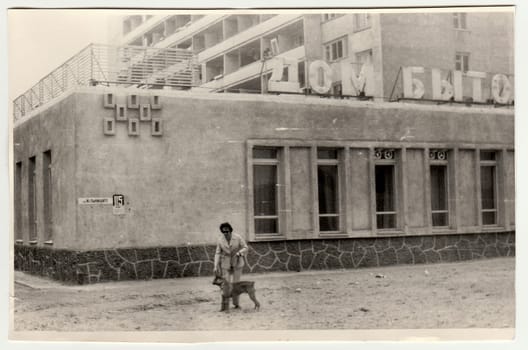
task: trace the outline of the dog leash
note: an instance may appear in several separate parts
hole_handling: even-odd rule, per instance
[[[247,267],[248,265],[248,268],[250,268],[247,258],[248,257],[244,254],[241,256],[243,256],[244,262]]]

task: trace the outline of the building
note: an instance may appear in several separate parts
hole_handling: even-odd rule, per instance
[[[182,48],[194,52],[201,67],[200,78],[196,85],[203,91],[218,92],[267,92],[268,83],[274,64],[269,58],[273,55],[284,57],[297,61],[300,87],[303,92],[311,89],[307,79],[309,66],[314,60],[325,60],[332,69],[332,85],[329,94],[341,94],[341,65],[349,65],[358,71],[365,62],[372,62],[373,70],[372,82],[368,88],[368,94],[376,98],[387,100],[401,97],[399,76],[401,67],[421,66],[426,68],[422,78],[426,87],[431,85],[431,68],[439,69],[443,78],[450,79],[453,71],[471,71],[491,74],[502,73],[513,79],[513,14],[510,10],[503,12],[473,12],[353,13],[349,12],[305,14],[293,13],[271,14],[233,14],[128,16],[124,18],[121,35],[115,35],[120,45],[141,45],[149,47]],[[462,101],[472,96],[472,80],[464,78]],[[489,100],[490,82],[484,82],[482,101]],[[432,92],[426,92],[424,98],[432,98]]]
[[[473,85],[468,95],[454,78],[450,84],[429,80],[417,66],[453,70],[430,58],[414,61],[415,56],[403,57],[404,47],[397,45],[394,31],[386,34],[392,44],[360,48],[351,38],[333,46],[335,35],[343,37],[334,21],[363,18],[372,28],[351,35],[372,35],[375,27],[410,23],[410,15],[334,16],[311,15],[168,17],[159,22],[154,15],[141,24],[138,17],[127,17],[124,22],[127,41],[161,45],[169,40],[179,46],[168,53],[203,45],[198,57],[203,79],[191,89],[185,79],[167,89],[160,89],[159,71],[174,79],[175,70],[162,66],[146,75],[156,76],[155,83],[100,84],[101,79],[85,78],[86,84],[69,89],[43,103],[28,103],[38,88],[25,95],[23,105],[15,101],[14,151],[15,215],[15,268],[67,281],[94,282],[109,280],[163,278],[211,274],[216,237],[220,223],[227,221],[250,242],[247,271],[297,271],[306,269],[343,268],[462,260],[515,255],[514,112],[506,98],[511,98],[510,53],[478,79],[454,70],[453,77],[461,76]],[[258,84],[253,84],[250,72],[255,62],[218,75],[208,57],[229,63],[230,50],[243,34],[276,23],[256,35],[261,54],[268,37],[270,43],[278,32],[293,35],[273,42],[281,45],[302,34],[301,45],[277,50],[288,54],[302,48],[300,59],[316,49],[305,40],[319,37],[320,45],[331,42],[329,52],[318,46],[322,56],[309,56],[319,62],[328,53],[372,50],[373,73],[367,82],[384,91],[398,61],[412,64],[402,66],[399,99],[340,97],[339,88],[316,97],[318,87],[329,82],[309,78],[311,92],[298,94],[246,94],[241,92],[270,83],[257,74]],[[332,82],[345,75],[331,59],[322,77],[334,74]],[[150,47],[143,57],[149,64],[166,49]],[[465,64],[492,64],[495,58],[477,60],[472,50]],[[442,14],[441,18],[474,23],[469,17]],[[484,102],[456,99],[476,95],[477,87]],[[427,27],[429,14],[415,14]],[[444,99],[448,86],[454,89],[453,99]],[[138,60],[132,59],[131,70],[137,70]],[[162,36],[155,36],[155,28],[163,28]],[[437,97],[437,82],[445,89]],[[237,46],[239,64],[244,50]],[[446,42],[445,51],[458,48]],[[268,61],[285,62],[276,55]],[[276,84],[276,90],[293,86]],[[219,32],[230,39],[218,40]],[[293,81],[280,77],[276,83]],[[308,22],[314,20],[318,33]],[[212,71],[216,79],[206,80]],[[418,37],[427,31],[415,30]],[[195,73],[186,69],[187,78]]]

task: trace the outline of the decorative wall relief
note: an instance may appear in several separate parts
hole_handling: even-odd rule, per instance
[[[138,109],[139,107],[139,96],[135,94],[132,94],[127,96],[127,107],[130,109]]]
[[[447,160],[447,150],[435,149],[433,151],[433,149],[429,151],[429,159],[432,160],[437,160],[442,161]]]
[[[157,112],[162,108],[160,96],[156,95],[149,95],[145,96],[136,94],[132,94],[123,96],[119,96],[112,93],[105,93],[103,96],[103,107],[106,109],[113,109],[115,114],[111,117],[106,116],[103,118],[104,126],[104,135],[113,136],[118,132],[116,129],[121,122],[127,122],[126,130],[129,136],[140,136],[141,123],[150,123],[151,136],[163,136],[163,129],[162,120]]]
[[[148,104],[141,104],[140,107],[140,114],[139,119],[142,121],[150,121],[151,119],[151,108],[150,104],[146,103]]]
[[[374,156],[376,160],[382,160],[382,159],[386,160],[390,160],[394,159],[394,150],[392,149],[383,149],[379,148],[381,149],[375,149]]]
[[[111,108],[113,109],[115,107],[114,94],[110,93],[106,93],[105,95],[104,93],[104,108]]]
[[[116,104],[115,106],[116,110],[115,117],[116,121],[126,121],[127,119],[127,109],[125,104]]]
[[[104,121],[104,134],[107,135],[115,135],[115,122],[114,118],[105,117],[103,121]]]

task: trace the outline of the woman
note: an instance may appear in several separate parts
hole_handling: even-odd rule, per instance
[[[243,238],[239,235],[233,232],[232,226],[228,222],[220,224],[220,230],[222,234],[218,237],[217,245],[214,260],[214,271],[215,275],[220,275],[231,283],[240,281],[241,276],[244,263],[244,258],[247,253],[248,248]],[[238,306],[238,296],[233,298],[233,303],[236,309]]]

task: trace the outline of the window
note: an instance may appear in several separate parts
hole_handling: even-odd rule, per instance
[[[395,193],[394,189],[395,183],[394,165],[375,165],[375,172],[376,204],[376,220],[378,229],[388,229],[396,227]]]
[[[354,31],[358,31],[370,28],[371,25],[370,14],[366,13],[363,13],[359,14],[354,14],[354,21],[353,23]]]
[[[395,229],[397,225],[396,196],[396,178],[395,169],[396,163],[394,159],[394,151],[389,149],[377,149],[375,152],[376,163],[375,164],[375,187],[376,219],[376,224],[378,229]]]
[[[356,58],[356,62],[359,64],[359,68],[361,68],[361,64],[362,65],[366,63],[372,63],[373,59],[372,58],[372,49],[368,49],[360,52],[358,52],[355,54]]]
[[[14,216],[15,221],[14,225],[15,233],[15,241],[22,241],[23,239],[21,220],[22,219],[21,206],[22,200],[21,196],[22,174],[22,162],[17,162],[15,168],[14,191],[14,206],[15,214],[14,212],[15,218]]]
[[[43,162],[42,166],[43,184],[44,219],[44,241],[49,241],[53,238],[52,229],[52,166],[51,149],[43,153]]]
[[[36,197],[36,157],[29,158],[28,177],[28,215],[29,237],[29,242],[37,242],[37,211],[36,204],[37,206]]]
[[[447,165],[439,165],[430,165],[431,199],[432,223],[432,227],[444,227],[448,226],[448,208],[447,175]]]
[[[319,148],[317,152],[318,158],[317,172],[318,190],[319,218],[319,228],[320,232],[334,232],[339,231],[339,188],[338,165],[338,151],[334,149]]]
[[[346,57],[347,56],[346,37],[343,37],[327,44],[324,46],[325,52],[325,57],[328,62],[339,60]]]
[[[279,163],[278,158],[278,150],[274,148],[253,148],[253,189],[255,234],[278,234],[278,167]]]
[[[323,22],[326,22],[339,17],[344,15],[342,14],[333,13],[329,13],[327,14],[323,14],[322,17]]]
[[[481,193],[481,205],[482,225],[493,225],[497,224],[497,220],[496,185],[496,155],[495,151],[480,151],[480,171]]]
[[[449,226],[449,213],[448,200],[449,196],[448,183],[448,154],[447,150],[435,149],[429,151],[430,170],[430,186],[431,202],[432,224],[433,227],[445,227]]]
[[[453,13],[453,25],[455,29],[467,29],[467,22],[466,13]]]
[[[457,52],[455,56],[455,70],[460,71],[467,72],[469,69],[469,53],[465,53]]]

